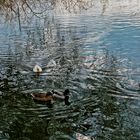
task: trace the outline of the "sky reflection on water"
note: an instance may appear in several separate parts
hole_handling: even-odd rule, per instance
[[[33,16],[28,22],[21,18],[21,32],[19,29],[19,20],[4,21],[4,15],[1,17],[0,32],[0,93],[0,124],[0,139],[44,139],[76,139],[77,132],[100,140],[101,139],[139,139],[140,135],[139,131],[140,125],[139,120],[140,113],[139,109],[140,105],[140,54],[139,55],[140,33],[139,14],[137,10],[140,3],[133,2],[134,6],[129,6],[133,3],[120,3],[113,5],[110,1],[100,4],[100,1],[93,7],[85,11],[85,9],[78,13],[74,11],[68,11],[63,7],[60,11],[59,7],[52,9],[56,12],[50,12],[46,18],[40,18]],[[56,102],[51,109],[47,105],[35,103],[31,98],[30,94],[34,92],[45,92],[54,89],[64,90],[65,88],[69,88],[71,92],[70,98],[71,106],[65,106],[63,102]],[[43,73],[37,78],[32,71],[35,64],[40,64],[43,68]],[[56,65],[49,66],[53,59]]]

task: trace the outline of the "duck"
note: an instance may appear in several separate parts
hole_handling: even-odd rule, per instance
[[[57,65],[56,63],[53,59],[49,61],[47,65],[48,66],[40,66],[40,64],[36,64],[33,68],[33,72],[36,73],[37,76],[39,76],[42,72],[43,71],[47,68],[52,68],[57,66]]]
[[[69,91],[70,93],[69,89],[67,89],[63,92],[60,92],[55,90],[49,91],[46,93],[32,93],[31,95],[33,100],[39,102],[37,103],[42,103],[53,104],[55,100],[64,101],[65,103],[65,105],[70,105],[69,98]]]
[[[36,73],[37,76],[39,76],[42,71],[41,65],[40,67],[37,63],[33,68],[33,72]]]

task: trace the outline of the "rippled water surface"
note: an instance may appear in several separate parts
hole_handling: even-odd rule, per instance
[[[29,21],[21,18],[20,25],[18,20],[6,20],[5,15],[1,13],[0,22],[0,113],[0,140],[56,140],[72,140],[76,139],[77,133],[99,140],[140,140],[140,60],[140,14],[132,11],[129,7],[120,5],[121,9],[109,10],[109,6],[103,4],[98,12],[94,11],[94,6],[80,12],[60,13],[52,13],[44,18],[40,18],[34,15]],[[62,102],[55,102],[52,107],[45,104],[41,104],[37,103],[32,100],[31,93],[47,92],[53,89],[61,91],[67,88],[70,90],[70,100],[71,104],[67,106]],[[36,76],[33,72],[33,67],[37,64],[44,68],[40,76]]]

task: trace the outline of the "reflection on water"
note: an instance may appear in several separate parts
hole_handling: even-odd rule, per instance
[[[140,26],[139,21],[140,17],[138,13],[132,12],[133,7],[128,8],[130,1],[126,4],[125,2],[122,3],[114,1],[118,4],[114,5],[112,1],[104,0],[96,3],[95,1],[81,1],[76,3],[72,0],[71,5],[67,2],[62,1],[59,3],[56,1],[51,1],[52,3],[38,4],[42,1],[38,1],[37,6],[32,3],[23,3],[22,7],[17,3],[6,1],[0,5],[2,5],[1,14],[0,35],[0,113],[0,139],[23,140],[67,139],[74,140],[78,134],[88,136],[97,139],[125,139],[139,139],[140,135],[139,131],[140,125],[139,120],[140,113],[139,109],[140,105],[140,58],[139,51],[140,37],[139,32]],[[70,99],[71,105],[67,106],[62,102],[55,102],[51,108],[45,104],[38,104],[33,101],[31,97],[31,93],[40,92],[46,92],[50,90],[55,89],[62,91],[67,88],[70,89]],[[12,5],[10,13],[14,12],[12,8],[15,7],[15,16],[19,15],[18,8],[26,9],[23,15],[18,18],[13,16],[11,22],[5,20],[7,13]],[[37,77],[33,71],[33,67],[38,63],[44,71]],[[43,8],[31,18],[32,13],[39,10],[38,6]],[[118,9],[124,10],[124,14],[120,13]],[[140,4],[135,2],[133,3],[135,7]],[[111,13],[110,6],[115,8]],[[46,4],[50,9],[44,9]],[[56,3],[62,7],[57,8]],[[39,15],[46,18],[38,18]],[[95,9],[99,11],[92,13]],[[121,9],[121,5],[126,7]],[[27,12],[26,17],[24,14]],[[27,15],[30,15],[29,19]]]

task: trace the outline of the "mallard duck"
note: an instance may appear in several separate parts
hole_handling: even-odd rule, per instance
[[[41,103],[45,103],[45,102],[49,104],[53,104],[54,100],[59,100],[64,101],[66,105],[70,105],[69,98],[69,89],[67,89],[62,93],[58,91],[53,90],[48,92],[44,94],[45,93],[32,93],[31,95],[34,101],[37,101]]]
[[[33,69],[33,72],[37,74],[39,76],[42,71],[42,68],[38,65],[36,64]]]

